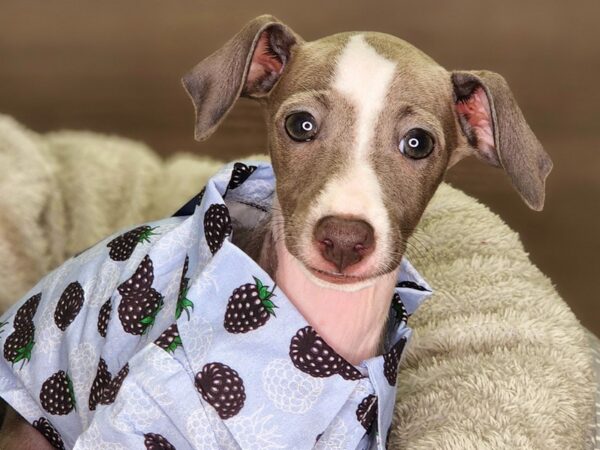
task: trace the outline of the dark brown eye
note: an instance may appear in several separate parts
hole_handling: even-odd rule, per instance
[[[399,146],[400,152],[412,159],[421,159],[426,157],[433,151],[434,145],[433,137],[425,130],[419,128],[415,128],[408,131],[405,136],[401,140]]]
[[[304,142],[311,141],[316,135],[318,131],[316,120],[309,112],[299,112],[298,113],[294,113],[288,116],[285,121],[285,128],[287,133],[292,140],[299,142]]]

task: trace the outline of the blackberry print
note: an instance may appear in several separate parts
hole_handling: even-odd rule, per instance
[[[107,365],[104,359],[100,358],[96,374],[91,386],[90,393],[88,401],[88,406],[90,411],[94,411],[97,405],[101,403],[104,393],[105,388],[111,383],[112,376],[108,369]]]
[[[44,417],[40,417],[39,419],[34,421],[32,424],[35,429],[39,431],[54,448],[60,450],[65,450],[64,443],[61,436],[58,432],[48,420]]]
[[[105,388],[101,399],[100,404],[107,405],[112,404],[115,400],[122,385],[129,372],[129,365],[125,364],[117,374],[117,375]]]
[[[213,255],[221,248],[226,237],[230,235],[232,231],[231,221],[227,207],[223,204],[213,204],[207,210],[204,217],[204,228],[205,238],[210,250]]]
[[[72,323],[79,313],[84,303],[84,290],[79,282],[71,282],[66,288],[61,296],[55,309],[54,318],[56,326],[63,331]]]
[[[408,320],[409,316],[400,296],[398,293],[394,293],[391,304],[391,306],[393,313],[394,322],[398,325],[402,324],[402,323],[406,324]]]
[[[65,415],[70,413],[76,406],[76,402],[72,383],[69,377],[65,372],[61,370],[50,376],[42,385],[39,396],[42,408],[52,415]]]
[[[237,161],[234,165],[229,183],[228,182],[227,190],[231,190],[235,189],[245,182],[249,177],[258,167],[252,165],[248,166],[245,164]]]
[[[243,381],[236,370],[222,363],[214,362],[204,365],[201,371],[196,374],[195,381],[195,386],[202,396],[204,400],[214,407],[220,418],[225,420],[234,416],[243,408],[246,397],[245,390]]]
[[[187,296],[189,289],[188,285],[190,279],[186,276],[189,268],[189,259],[188,255],[186,255],[182,272],[179,291],[178,296],[178,300],[176,305],[175,318],[179,319],[182,313],[185,312],[189,321],[190,315],[189,310],[192,309],[193,310],[194,305],[192,301],[187,298]]]
[[[118,290],[122,297],[118,307],[118,316],[124,331],[127,333],[135,335],[145,335],[154,323],[157,315],[163,307],[163,296],[151,286],[154,280],[153,264],[148,254],[141,262],[133,275],[119,286]]]
[[[356,414],[357,419],[366,431],[370,432],[377,418],[378,400],[376,396],[371,394],[364,398],[359,405],[357,409]]]
[[[21,326],[8,336],[4,344],[4,358],[13,364],[22,361],[22,364],[31,360],[31,355],[35,342],[35,327],[32,321],[30,324]]]
[[[159,227],[152,227],[145,225],[133,229],[125,233],[110,241],[106,246],[110,248],[109,257],[115,261],[125,261],[130,258],[138,244],[143,242],[150,243],[150,237],[157,234],[153,232]]]
[[[182,341],[176,323],[174,323],[166,329],[153,343],[163,349],[169,353],[173,353],[178,347],[182,346]]]
[[[398,365],[400,361],[406,342],[406,338],[403,337],[393,346],[389,352],[384,355],[384,375],[390,386],[395,386],[397,377]]]
[[[147,450],[177,450],[165,437],[160,434],[154,433],[145,433],[144,436],[144,444]]]
[[[112,309],[112,302],[110,297],[102,306],[99,312],[98,318],[97,327],[99,333],[102,337],[106,337],[106,335]]]
[[[247,283],[235,289],[228,301],[224,319],[224,326],[227,331],[231,333],[245,333],[265,325],[271,316],[275,316],[274,308],[277,307],[271,299],[274,295],[275,285],[271,291],[268,290],[269,286],[266,286],[257,278],[253,276],[255,283]]]
[[[16,330],[22,327],[30,324],[33,320],[36,313],[41,300],[41,293],[38,293],[29,298],[17,311],[15,315],[13,325]]]
[[[289,355],[295,367],[311,376],[321,378],[329,377],[338,374],[347,380],[355,380],[363,377],[360,371],[339,355],[325,342],[311,326],[307,326],[297,331],[291,340],[290,344]]]
[[[140,263],[131,277],[116,288],[123,298],[137,293],[149,290],[154,280],[154,273],[153,262],[147,254]]]
[[[15,314],[13,323],[14,331],[5,339],[3,355],[6,360],[14,364],[22,361],[22,365],[31,360],[31,355],[35,342],[35,326],[33,320],[41,300],[41,292],[28,298]],[[1,327],[6,326],[4,322]]]

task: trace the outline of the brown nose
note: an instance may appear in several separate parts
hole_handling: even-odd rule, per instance
[[[374,231],[371,225],[362,220],[350,219],[333,216],[328,216],[321,219],[314,228],[314,237],[317,242],[321,254],[326,260],[331,262],[336,266],[341,274],[346,267],[353,265],[372,252],[374,245]]]

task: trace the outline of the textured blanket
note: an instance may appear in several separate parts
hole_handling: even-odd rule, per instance
[[[411,319],[414,335],[400,370],[397,403],[390,447],[418,449],[587,448],[590,443],[590,425],[593,419],[595,385],[589,344],[584,330],[553,288],[552,283],[531,264],[516,234],[483,205],[443,183],[425,213],[407,255],[436,292]],[[183,154],[163,162],[143,145],[123,139],[86,133],[61,132],[42,136],[28,131],[9,118],[0,117],[0,300],[5,308],[32,287],[37,280],[68,257],[121,228],[167,216],[200,189],[221,163]]]

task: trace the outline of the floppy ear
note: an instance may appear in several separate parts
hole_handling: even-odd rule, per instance
[[[545,193],[545,180],[552,167],[552,162],[526,122],[504,78],[497,73],[486,71],[458,71],[452,73],[455,108],[460,124],[469,144],[479,158],[494,166],[504,168],[516,189],[529,207],[538,211],[543,208]]]
[[[183,85],[194,105],[196,117],[195,138],[200,141],[209,137],[231,109],[240,95],[256,98],[266,96],[278,80],[289,59],[292,46],[300,40],[289,28],[272,16],[264,15],[252,20],[220,49],[203,60],[182,78]]]

